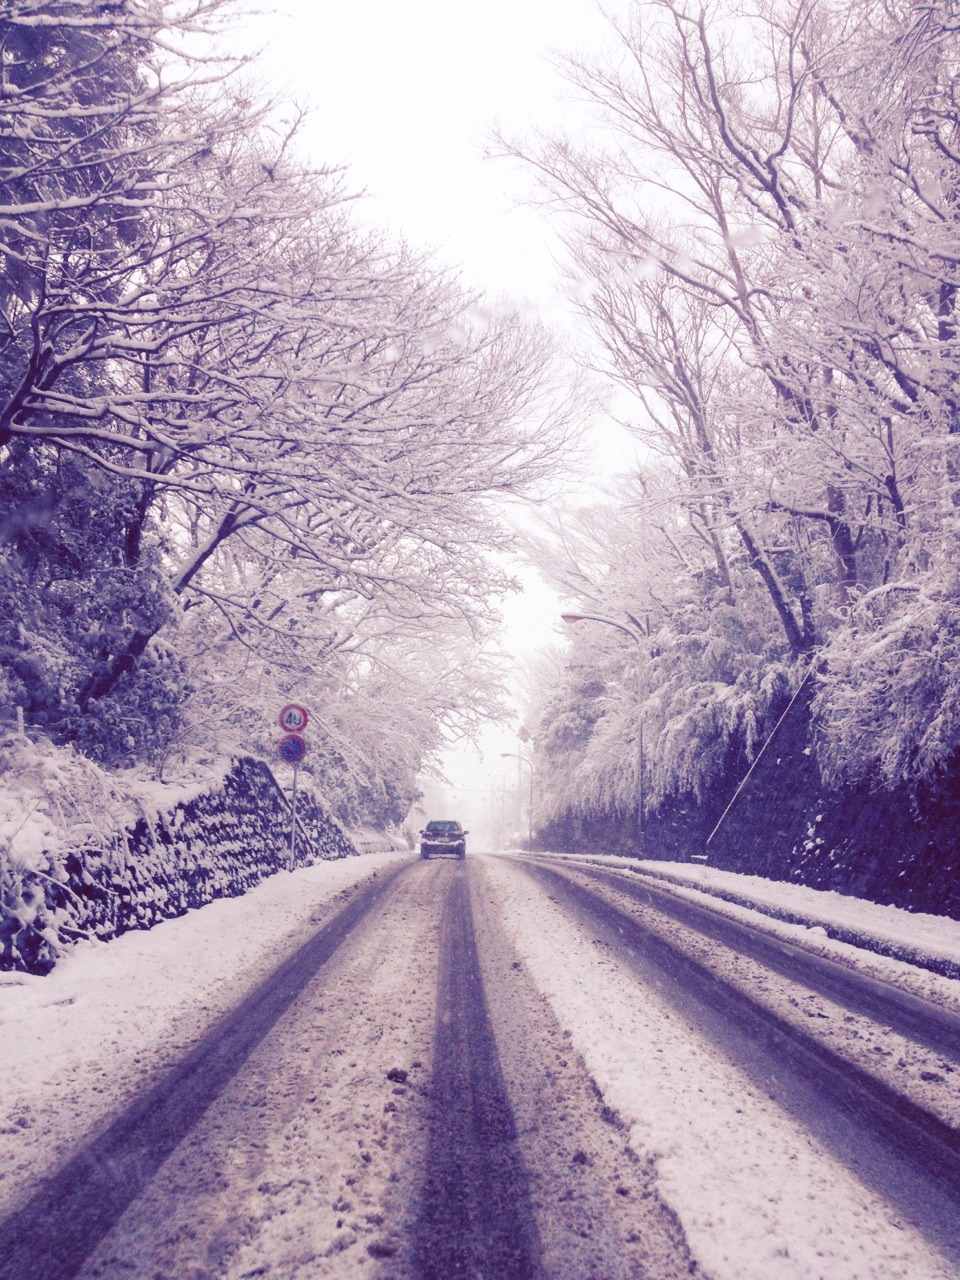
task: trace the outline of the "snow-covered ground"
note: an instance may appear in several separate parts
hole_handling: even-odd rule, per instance
[[[17,1199],[23,1184],[71,1148],[88,1131],[172,1063],[217,1016],[233,1006],[303,940],[312,926],[345,890],[410,854],[388,853],[327,862],[270,877],[242,897],[219,900],[145,931],[131,931],[108,943],[80,942],[45,978],[17,972],[0,973],[0,1208]]]
[[[606,1103],[628,1124],[629,1140],[641,1159],[655,1159],[659,1183],[706,1274],[717,1280],[908,1280],[946,1280],[956,1273],[914,1230],[834,1160],[719,1053],[712,1050],[649,991],[639,995],[636,980],[579,928],[508,859],[482,858],[482,867],[513,945],[593,1075]],[[16,1203],[38,1176],[73,1149],[82,1136],[168,1066],[207,1025],[262,979],[355,884],[410,855],[392,853],[322,864],[267,880],[241,899],[222,900],[146,932],[130,933],[109,944],[81,944],[45,979],[22,974],[0,974],[0,1211]],[[907,937],[935,955],[960,958],[960,924],[747,878],[665,863],[647,870],[689,877],[691,894],[721,887],[741,904],[753,895],[767,908],[779,904],[810,919],[810,926],[767,919],[767,925],[819,948],[840,949],[847,959],[960,1010],[960,982],[834,941],[825,936],[825,916],[898,945]],[[747,908],[711,898],[719,909],[740,914]]]
[[[680,1219],[692,1251],[707,1274],[720,1280],[880,1280],[947,1280],[956,1270],[817,1142],[650,990],[638,1001],[636,980],[605,947],[576,927],[518,868],[502,861],[495,867],[508,934],[573,1040],[606,1101],[630,1126],[630,1141],[639,1156],[656,1160],[661,1193]],[[847,900],[850,921],[868,916],[879,929],[886,918],[895,937],[904,913]],[[945,995],[960,1009],[960,983],[924,974]],[[930,922],[930,940],[956,938],[958,923],[944,920],[939,930]],[[781,887],[754,880],[753,885],[766,901],[777,900]],[[746,877],[724,876],[726,889]],[[890,970],[904,967],[894,960],[884,960]],[[843,905],[830,895],[837,914]],[[741,898],[749,887],[737,885]]]
[[[960,1011],[960,981],[943,978],[944,973],[955,979],[960,972],[960,920],[882,905],[834,892],[724,871],[698,864],[634,860],[609,856],[550,855],[558,862],[625,870],[633,876],[646,876],[671,884],[675,891],[809,950],[840,961],[930,1001]]]
[[[960,921],[877,904],[838,893],[723,871],[704,865],[669,862],[642,861],[631,864],[639,870],[735,903],[740,901],[779,920],[798,919],[806,928],[829,934],[833,932],[856,937],[859,945],[889,955],[960,970]]]

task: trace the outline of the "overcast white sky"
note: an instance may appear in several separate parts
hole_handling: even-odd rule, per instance
[[[507,161],[483,159],[491,128],[499,120],[511,136],[535,126],[549,128],[571,112],[570,97],[551,59],[555,51],[599,50],[609,38],[609,26],[595,0],[487,0],[475,5],[456,0],[368,0],[351,4],[306,0],[276,0],[276,15],[252,23],[248,34],[256,43],[267,42],[264,66],[277,93],[313,107],[307,138],[314,161],[348,163],[355,184],[368,192],[370,209],[377,221],[419,246],[435,246],[447,262],[462,265],[465,282],[493,294],[505,293],[550,309],[554,298],[552,262],[541,217],[515,205],[526,181]],[[622,11],[625,0],[603,0],[610,12]]]

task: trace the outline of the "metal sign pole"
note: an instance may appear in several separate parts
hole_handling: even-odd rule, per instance
[[[297,795],[298,767],[295,763],[293,769],[293,784],[291,802],[291,823],[289,853],[289,870],[295,870],[295,841],[296,819]]]
[[[291,801],[291,821],[288,856],[288,865],[291,872],[295,867],[295,841],[298,769],[307,752],[307,744],[301,734],[308,724],[309,718],[307,710],[298,703],[289,703],[281,710],[278,721],[286,735],[277,743],[277,753],[282,762],[293,766],[293,783]]]

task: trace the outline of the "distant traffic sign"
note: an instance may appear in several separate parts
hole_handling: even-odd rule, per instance
[[[278,718],[280,727],[290,734],[300,734],[306,728],[308,721],[308,714],[305,708],[298,704],[287,704],[282,710]]]
[[[302,762],[307,752],[307,744],[303,738],[295,734],[288,734],[279,740],[277,747],[278,756],[285,763],[296,766]]]

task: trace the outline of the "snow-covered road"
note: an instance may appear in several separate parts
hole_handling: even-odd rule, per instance
[[[214,904],[148,932],[78,949],[45,979],[0,974],[0,1213],[9,1224],[30,1222],[38,1185],[165,1080],[219,1020],[270,982],[270,973],[371,887],[371,903],[260,1040],[243,1051],[168,1154],[160,1151],[141,1192],[80,1250],[82,1264],[35,1224],[14,1272],[9,1249],[0,1247],[0,1276],[159,1276],[392,1277],[451,1276],[471,1265],[464,1221],[514,1222],[499,1234],[517,1247],[490,1274],[602,1278],[707,1275],[719,1280],[955,1278],[960,1246],[935,1205],[927,1222],[880,1189],[869,1160],[845,1159],[790,1107],[789,1063],[776,1098],[687,1010],[639,972],[635,950],[590,922],[521,859],[482,857],[422,864],[391,853],[275,876],[243,898]],[[948,1127],[960,1128],[960,1072],[951,1056],[863,1018],[666,917],[654,929],[779,1017],[792,1018],[858,1072],[869,1067]],[[947,1019],[960,1013],[960,982],[829,942],[815,925],[806,941],[943,1010]],[[506,1200],[496,1209],[481,1179],[457,1209],[457,1187],[482,1160],[483,1141],[502,1167]],[[651,927],[650,912],[627,890],[635,866],[599,890],[613,913]],[[923,922],[949,955],[958,926]],[[489,1266],[497,1232],[476,1234]],[[764,928],[798,939],[801,927],[767,922]],[[741,906],[722,906],[733,917],[751,915]],[[904,913],[886,913],[892,934]],[[903,1180],[923,1178],[905,1162]]]

